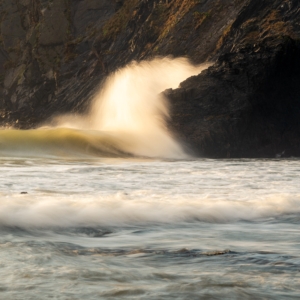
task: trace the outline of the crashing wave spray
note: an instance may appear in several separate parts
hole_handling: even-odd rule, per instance
[[[199,74],[202,70],[206,69],[208,65],[193,66],[187,59],[183,58],[172,59],[170,58],[158,58],[151,61],[144,61],[140,63],[133,62],[124,68],[117,71],[107,79],[102,90],[94,99],[90,115],[92,129],[114,133],[122,142],[121,146],[123,151],[136,155],[154,157],[181,158],[186,156],[181,146],[167,129],[166,120],[169,116],[169,112],[167,100],[162,93],[165,89],[172,88],[177,88],[182,81],[191,76]]]
[[[133,156],[171,158],[183,158],[188,157],[182,147],[168,130],[166,122],[169,117],[169,111],[168,102],[162,92],[169,88],[177,88],[182,81],[189,77],[199,73],[209,65],[194,66],[185,58],[158,58],[151,61],[146,61],[139,63],[133,62],[109,76],[99,93],[95,96],[88,114],[82,117],[71,115],[64,115],[52,120],[51,125],[30,131],[6,130],[0,132],[0,156],[52,156],[75,157],[82,156],[115,157]]]

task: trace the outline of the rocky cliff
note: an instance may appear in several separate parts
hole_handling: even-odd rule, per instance
[[[160,55],[187,56],[196,64],[210,59],[216,63],[205,72],[182,83],[179,89],[166,91],[172,105],[172,121],[170,125],[184,142],[193,147],[198,154],[211,157],[273,157],[277,154],[300,155],[300,130],[298,121],[300,116],[299,59],[300,6],[297,0],[158,0],[1,0],[0,89],[1,125],[28,128],[37,125],[53,115],[65,112],[84,112],[94,91],[109,73],[133,60],[147,59]]]
[[[196,149],[200,155],[211,157],[281,157],[300,156],[300,21],[300,2],[296,0],[284,1],[252,0],[247,2],[235,20],[222,38],[221,46],[217,54],[217,62],[204,73],[182,83],[180,89],[168,92],[173,105],[173,125],[180,134],[181,138]]]

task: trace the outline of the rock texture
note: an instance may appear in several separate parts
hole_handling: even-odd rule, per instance
[[[235,18],[243,4],[230,0],[219,1],[197,0],[170,0],[166,1],[152,0],[100,0],[2,0],[0,9],[1,13],[1,25],[0,68],[1,100],[0,107],[2,118],[2,125],[26,128],[34,126],[55,114],[69,111],[82,112],[86,107],[91,96],[100,83],[109,73],[133,60],[141,60],[160,55],[188,56],[196,62],[205,61],[215,50],[220,37],[224,31]]]
[[[197,154],[209,157],[273,157],[277,155],[300,156],[300,134],[299,121],[300,113],[299,62],[300,6],[297,0],[97,0],[0,0],[1,33],[0,54],[0,125],[24,128],[35,127],[53,115],[65,112],[84,112],[92,95],[102,81],[109,73],[133,60],[149,59],[158,55],[188,56],[195,64],[210,60],[215,61],[214,65],[206,71],[183,82],[179,89],[166,92],[172,104],[172,121],[170,125],[182,140],[193,148]]]
[[[298,0],[284,1],[270,1],[250,0],[245,6],[225,36],[215,65],[205,72],[182,83],[180,89],[167,92],[173,104],[173,124],[180,137],[198,151],[198,154],[208,157],[281,157],[300,156],[300,21],[300,5]]]

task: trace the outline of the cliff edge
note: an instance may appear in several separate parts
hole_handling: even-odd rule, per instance
[[[101,82],[107,75],[131,61],[149,59],[158,56],[188,56],[195,64],[213,60],[214,65],[204,72],[183,82],[179,89],[165,91],[171,102],[172,116],[169,126],[177,133],[179,138],[201,156],[210,157],[259,157],[300,156],[300,90],[299,86],[300,58],[300,6],[297,0],[115,0],[0,0],[1,31],[0,36],[0,123],[3,127],[31,128],[37,126],[49,118],[65,112],[82,113],[86,111],[91,98]]]

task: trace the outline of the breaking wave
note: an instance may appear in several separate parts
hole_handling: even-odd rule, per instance
[[[197,198],[189,199],[184,197],[163,199],[156,200],[146,195],[142,198],[120,192],[113,195],[94,196],[80,195],[54,197],[50,196],[14,195],[2,197],[0,217],[0,226],[39,227],[60,227],[113,226],[159,224],[175,224],[188,222],[230,223],[240,221],[256,221],[265,219],[282,217],[294,214],[298,215],[297,222],[299,221],[300,205],[300,195],[268,195],[264,199],[245,201],[235,201],[223,199],[218,200]]]
[[[140,63],[134,62],[112,74],[106,81],[92,102],[89,113],[85,116],[64,115],[56,118],[44,128],[26,131],[4,130],[0,131],[0,155],[26,155],[35,156],[43,155],[60,156],[73,155],[122,156],[127,155],[149,157],[174,158],[185,158],[187,155],[181,145],[167,128],[166,121],[169,117],[169,104],[162,92],[169,88],[177,88],[182,81],[191,76],[198,74],[209,65],[194,66],[185,58],[172,59],[168,58],[158,58],[151,61],[144,61]]]

